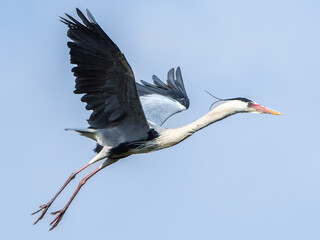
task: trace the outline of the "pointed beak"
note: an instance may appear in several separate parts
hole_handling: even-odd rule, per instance
[[[254,104],[253,107],[257,112],[269,114],[280,115],[281,115],[283,114],[279,112],[268,108],[260,105],[258,104]]]

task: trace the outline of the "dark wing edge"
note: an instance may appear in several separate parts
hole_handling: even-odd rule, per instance
[[[91,13],[87,10],[88,20],[83,13],[77,8],[76,11],[83,23],[81,23],[66,13],[67,18],[60,17],[61,22],[65,23],[69,28],[67,34],[71,40],[67,44],[70,49],[71,64],[78,65],[71,70],[76,78],[75,94],[85,94],[80,100],[87,103],[86,110],[93,110],[88,122],[91,127],[100,129],[122,125],[119,129],[124,135],[129,127],[135,127],[137,134],[143,136],[149,129],[138,95],[133,73],[131,68],[124,56],[116,45],[107,35],[98,24]]]
[[[167,83],[162,82],[158,77],[154,75],[152,76],[153,84],[147,82],[142,80],[141,81],[142,84],[136,82],[139,96],[147,119],[153,123],[158,125],[162,125],[168,118],[177,113],[189,108],[190,102],[186,92],[182,76],[180,67],[178,67],[175,73],[174,68],[170,69],[167,76]]]

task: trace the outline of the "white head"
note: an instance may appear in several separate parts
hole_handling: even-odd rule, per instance
[[[224,112],[230,115],[238,113],[264,113],[268,114],[281,115],[281,113],[271,109],[265,107],[249,99],[238,97],[240,98],[224,99],[219,99],[219,101],[215,102],[220,104],[211,111],[215,111]]]

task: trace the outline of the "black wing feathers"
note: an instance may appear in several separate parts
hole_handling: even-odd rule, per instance
[[[66,14],[69,19],[61,18],[61,21],[66,24],[69,28],[67,35],[72,41],[67,43],[70,49],[71,63],[78,65],[71,70],[76,78],[75,94],[85,94],[81,100],[87,103],[86,109],[93,111],[88,121],[91,127],[96,128],[106,128],[117,125],[119,134],[129,134],[125,132],[134,126],[136,134],[135,138],[142,138],[149,130],[143,110],[138,96],[133,73],[131,68],[124,56],[119,49],[101,28],[97,23],[91,13],[87,10],[89,21],[78,8],[77,13],[83,23],[81,23],[72,17]]]
[[[180,67],[178,67],[176,71],[176,78],[174,78],[174,69],[172,68],[168,73],[167,84],[163,83],[157,76],[153,75],[152,77],[154,84],[149,83],[142,80],[141,81],[142,84],[137,83],[137,87],[139,95],[142,96],[151,94],[156,93],[173,99],[177,101],[187,108],[189,108],[190,103],[184,85],[182,78]]]

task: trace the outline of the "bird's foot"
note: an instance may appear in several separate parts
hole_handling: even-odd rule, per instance
[[[52,225],[52,228],[51,226],[50,231],[54,229],[59,223],[61,220],[63,216],[66,211],[66,208],[64,208],[58,211],[54,212],[53,212],[50,214],[54,215],[58,214],[57,215],[54,220],[49,224]]]
[[[33,215],[41,211],[42,211],[41,215],[39,217],[34,223],[35,224],[40,220],[41,220],[46,213],[48,209],[51,205],[52,202],[48,202],[47,204],[44,204],[39,207],[40,209],[32,213],[31,215]]]

